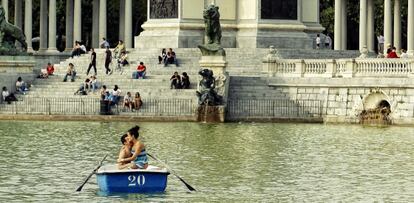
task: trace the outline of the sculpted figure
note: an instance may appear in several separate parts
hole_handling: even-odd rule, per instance
[[[213,71],[208,69],[204,69],[199,71],[199,73],[202,77],[202,79],[199,83],[199,91],[196,92],[199,99],[199,105],[206,105],[204,104],[215,106],[215,105],[219,105],[221,104],[223,100],[222,96],[218,95],[215,89],[215,79],[213,76]]]
[[[219,7],[214,5],[209,5],[203,12],[203,16],[206,28],[205,29],[205,33],[207,37],[207,43],[210,44],[216,44],[220,45],[221,43],[221,39],[222,35],[221,31],[220,18]]]
[[[15,41],[19,41],[24,49],[25,51],[27,48],[26,39],[21,29],[7,22],[5,16],[5,12],[4,8],[0,5],[0,55],[3,51],[3,53],[9,53],[16,52]]]
[[[198,46],[201,51],[203,56],[226,56],[225,51],[221,46],[221,40],[222,34],[220,22],[220,18],[219,7],[212,4],[207,7],[203,12],[203,16],[205,24],[205,34],[207,38],[207,40],[204,45],[198,45]]]

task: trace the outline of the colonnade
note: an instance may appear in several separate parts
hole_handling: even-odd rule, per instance
[[[401,0],[384,0],[384,31],[383,35],[385,40],[384,45],[390,44],[394,46],[400,51],[401,47]],[[374,0],[360,0],[360,13],[359,40],[359,50],[361,50],[365,47],[370,51],[374,51],[375,34],[374,27]],[[347,41],[346,31],[347,11],[347,0],[335,0],[335,13],[334,36],[334,50],[345,50]],[[407,53],[414,56],[414,0],[408,0],[408,14],[407,21],[408,25],[407,36]],[[394,15],[392,15],[392,9],[394,9]]]
[[[56,45],[56,26],[57,22],[56,17],[56,0],[40,0],[40,31],[39,52],[57,52]],[[66,0],[66,14],[65,18],[66,22],[66,50],[72,50],[75,41],[82,41],[82,0]],[[92,23],[92,47],[98,48],[101,40],[107,36],[107,0],[93,0]],[[33,51],[32,42],[32,25],[33,21],[32,16],[32,0],[24,0],[24,10],[23,7],[23,0],[15,0],[15,13],[14,17],[15,25],[22,28],[22,22],[23,10],[24,12],[24,27],[23,29],[26,36],[26,40],[28,47],[28,51]],[[119,32],[120,39],[124,41],[126,48],[133,48],[132,23],[132,0],[121,0],[120,11],[120,22],[122,22]],[[9,0],[2,0],[1,3],[5,10],[6,18],[8,17]]]

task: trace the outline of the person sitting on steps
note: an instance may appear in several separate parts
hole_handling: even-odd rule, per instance
[[[137,71],[133,73],[133,79],[140,79],[138,78],[142,77],[142,79],[144,79],[146,74],[146,67],[143,62],[140,62],[140,64],[137,68]]]
[[[166,59],[164,61],[164,66],[167,66],[169,64],[176,64],[174,65],[178,66],[178,60],[177,60],[175,52],[171,49],[173,48],[169,48],[169,51],[167,52]]]
[[[138,92],[136,92],[134,99],[134,107],[136,111],[137,109],[137,111],[141,108],[143,103],[141,99],[140,93]]]
[[[48,75],[53,75],[54,71],[54,66],[50,63],[48,63],[47,66],[46,70]]]
[[[3,101],[7,102],[7,104],[11,104],[12,101],[17,101],[17,99],[14,94],[9,92],[7,89],[8,88],[4,86],[2,89],[2,93]]]
[[[26,94],[26,93],[29,89],[28,90],[28,85],[24,82],[26,81],[23,81],[22,77],[18,77],[17,81],[16,82],[16,89],[18,93]]]
[[[185,72],[183,72],[181,78],[181,88],[184,89],[189,89],[190,85],[190,80],[188,74]]]
[[[87,90],[90,89],[90,79],[88,78],[80,85],[79,89],[73,94],[75,95],[79,94],[80,95],[87,95]]]
[[[63,82],[66,82],[67,81],[67,77],[70,76],[71,78],[71,82],[74,82],[75,80],[76,75],[76,71],[73,64],[71,63],[69,63],[67,71],[65,76],[63,80]]]
[[[122,52],[126,52],[126,48],[124,42],[121,40],[119,40],[118,44],[115,48],[113,52],[114,52],[114,57],[118,59],[119,59]]]
[[[128,93],[124,96],[123,106],[123,110],[125,110],[125,107],[128,107],[131,112],[132,110],[133,104],[133,100],[130,92],[126,92]]]
[[[173,89],[180,89],[181,87],[181,79],[179,74],[177,73],[179,72],[174,72],[174,73],[171,77],[170,79],[171,83],[170,88]]]
[[[158,60],[160,65],[163,61],[164,64],[167,56],[166,50],[167,49],[163,48],[160,56],[158,56]]]
[[[118,69],[120,72],[121,75],[123,72],[123,67],[129,64],[129,63],[127,59],[128,55],[127,55],[126,51],[122,51],[124,52],[121,52],[120,58],[118,60]]]

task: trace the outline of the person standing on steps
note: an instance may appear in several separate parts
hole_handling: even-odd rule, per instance
[[[316,49],[320,49],[321,39],[319,34],[317,34],[316,41]]]
[[[112,60],[112,55],[110,50],[109,47],[107,47],[105,53],[105,64],[106,74],[108,75],[109,73],[109,76],[112,72],[112,71],[109,67],[110,64]]]
[[[91,48],[91,53],[90,60],[91,60],[88,68],[87,71],[86,75],[90,75],[89,74],[91,67],[93,67],[95,72],[95,76],[97,75],[96,62],[96,51],[95,53],[94,48]]]

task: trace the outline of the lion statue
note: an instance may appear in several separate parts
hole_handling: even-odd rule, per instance
[[[220,18],[219,7],[214,5],[210,5],[203,11],[203,15],[204,21],[206,26],[205,33],[207,37],[207,43],[210,44],[221,44],[221,38],[222,36],[220,22]]]
[[[27,50],[27,45],[25,36],[21,29],[7,22],[6,18],[5,17],[5,12],[4,8],[0,5],[0,47],[3,51],[12,50],[10,51],[16,50],[15,43],[16,40],[20,42],[20,43],[24,49],[25,50]]]

